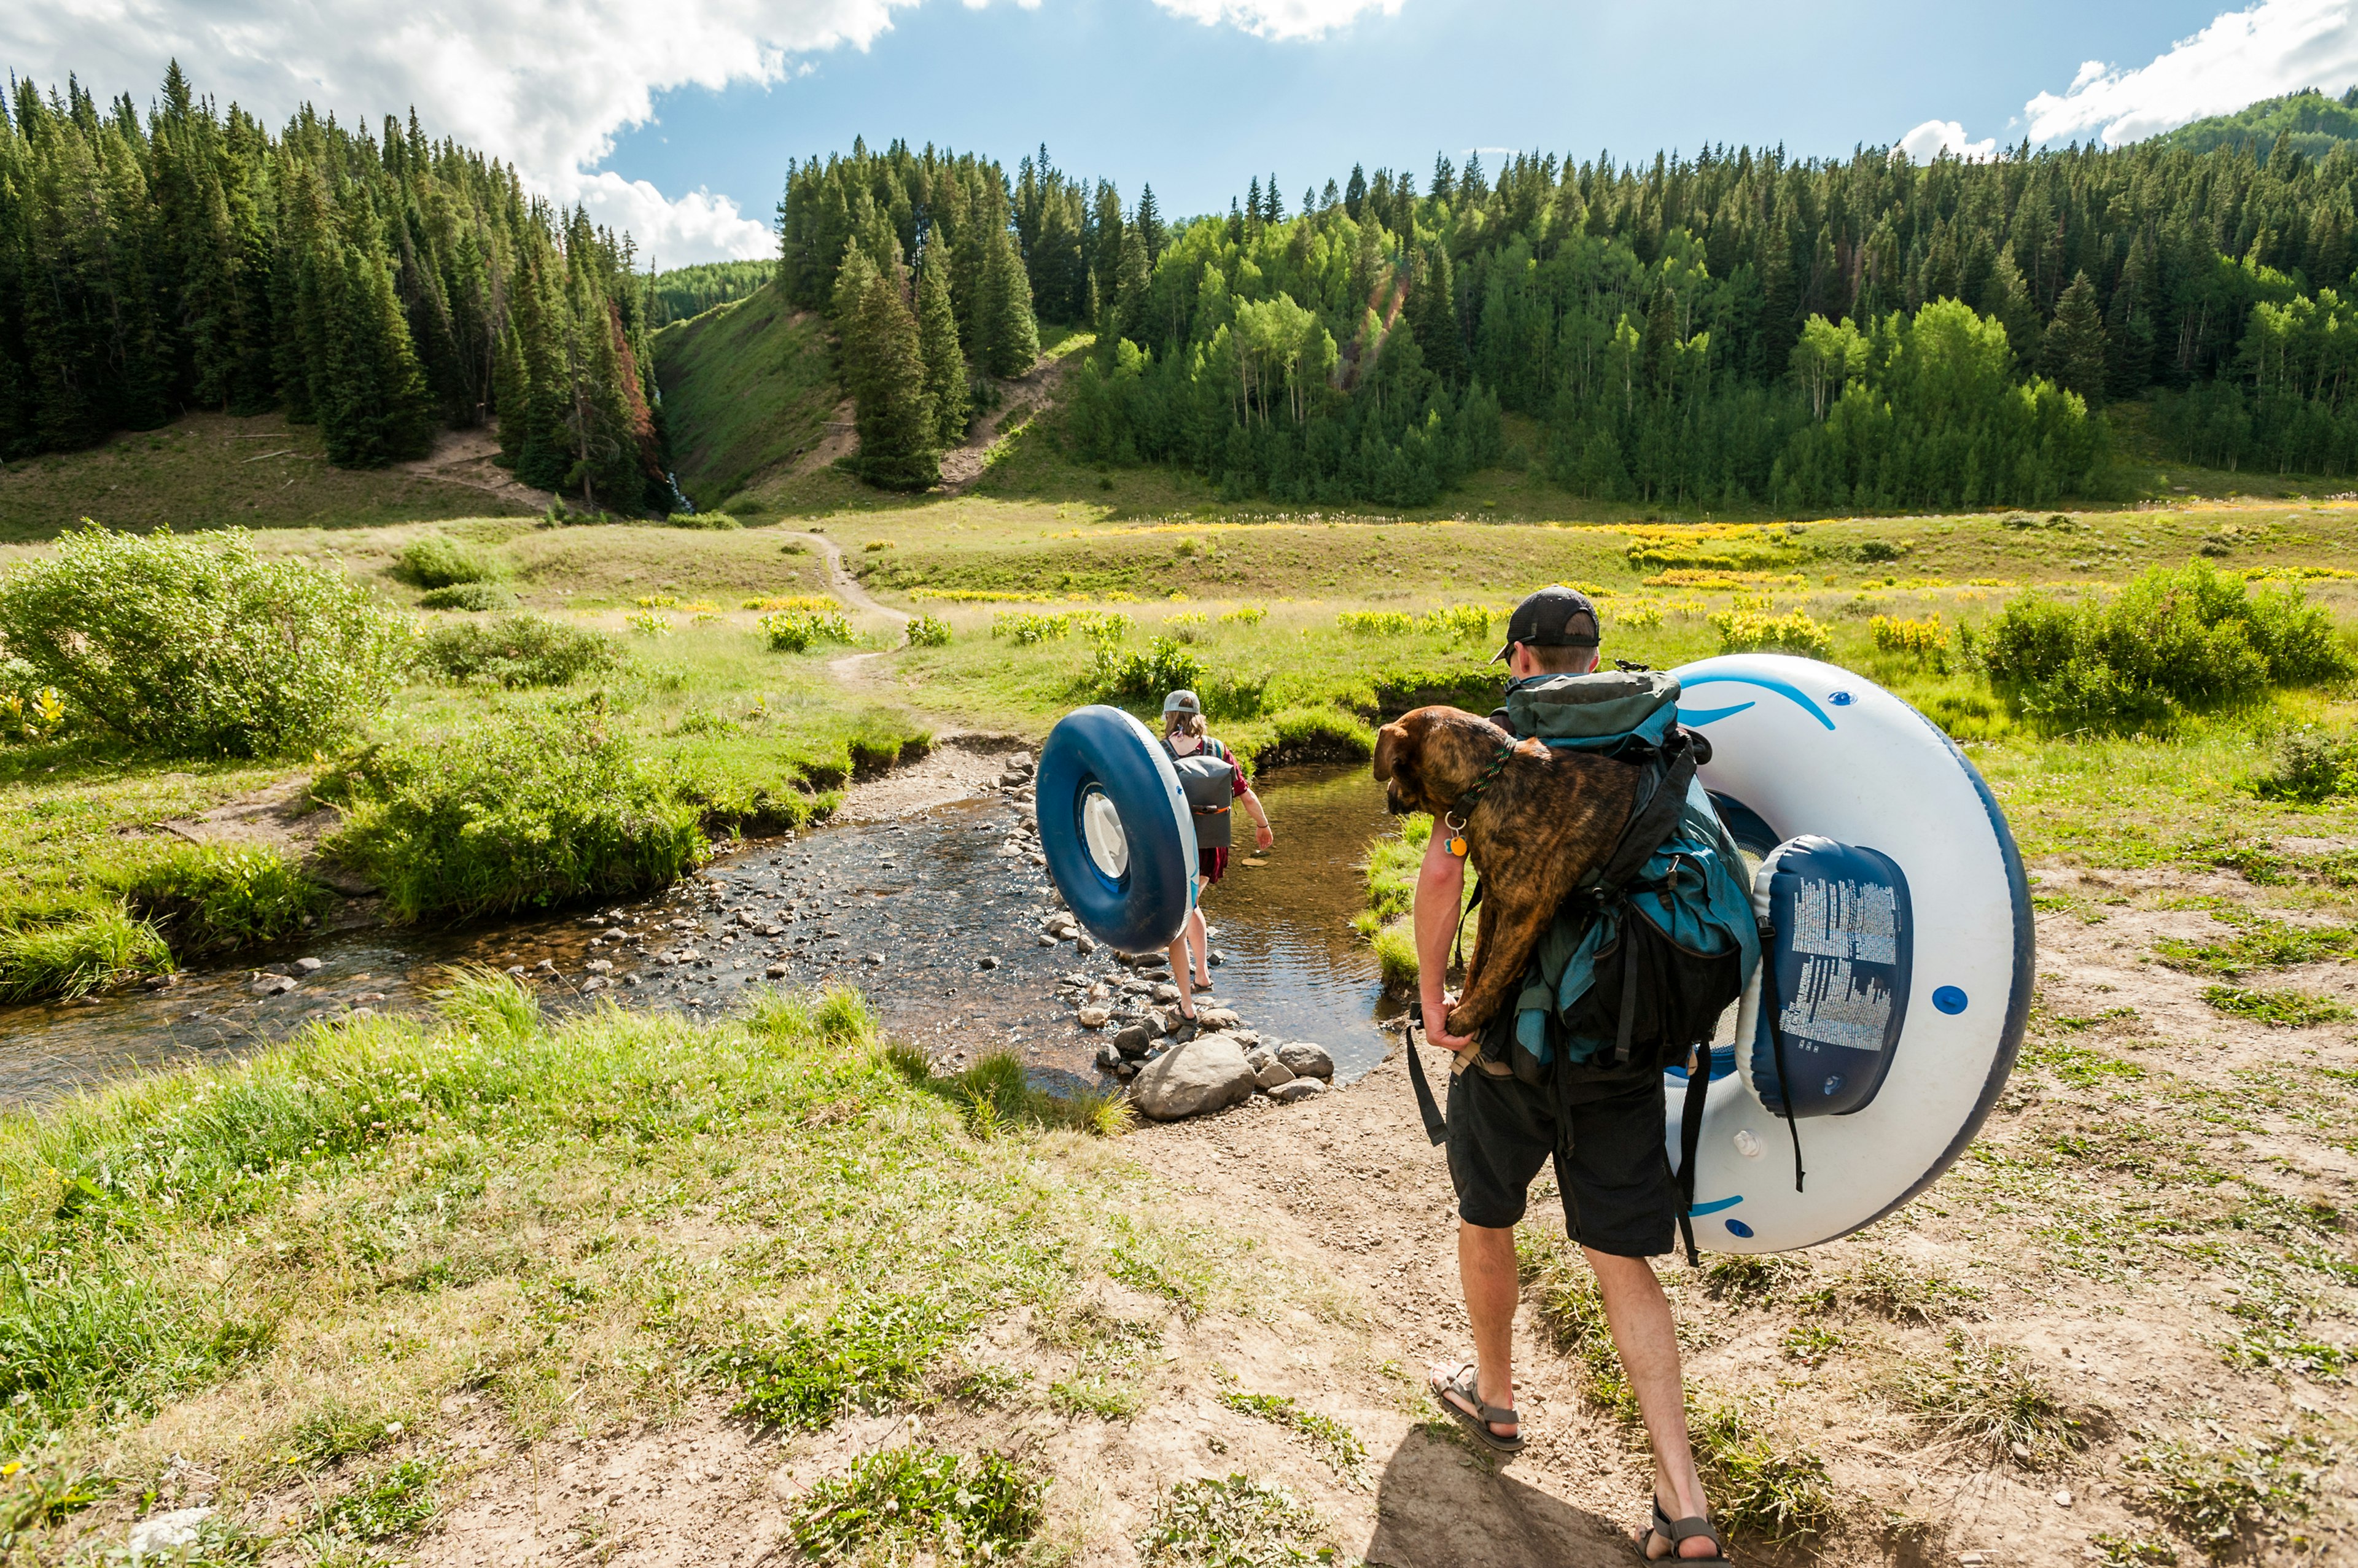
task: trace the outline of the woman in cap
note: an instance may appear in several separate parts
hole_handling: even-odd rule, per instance
[[[1255,824],[1257,848],[1266,852],[1274,840],[1263,806],[1225,746],[1206,733],[1200,700],[1192,690],[1170,692],[1163,705],[1164,743],[1187,795],[1196,831],[1199,860],[1195,893],[1184,927],[1167,950],[1174,978],[1182,996],[1178,1005],[1183,1018],[1194,1020],[1193,991],[1211,989],[1207,934],[1199,902],[1203,888],[1221,879],[1229,857],[1233,807],[1239,802]]]

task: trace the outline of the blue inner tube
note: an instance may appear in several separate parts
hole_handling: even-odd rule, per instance
[[[1075,916],[1098,940],[1125,952],[1147,952],[1164,948],[1178,935],[1191,905],[1196,854],[1192,823],[1182,787],[1161,745],[1142,723],[1120,708],[1100,705],[1078,709],[1057,723],[1043,747],[1036,774],[1036,819],[1049,874]]]

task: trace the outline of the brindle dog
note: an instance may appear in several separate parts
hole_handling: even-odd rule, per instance
[[[1436,705],[1415,709],[1380,730],[1373,764],[1374,777],[1385,784],[1391,811],[1433,813],[1437,836],[1451,831],[1443,819],[1505,749],[1512,754],[1461,820],[1472,863],[1484,879],[1476,944],[1462,996],[1446,1019],[1452,1033],[1470,1036],[1490,1020],[1520,985],[1527,960],[1564,898],[1616,846],[1633,809],[1639,777],[1637,766],[1527,740],[1518,742],[1487,719],[1453,708]]]

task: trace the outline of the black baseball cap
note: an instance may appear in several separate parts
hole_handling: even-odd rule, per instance
[[[1506,659],[1513,645],[1598,647],[1600,642],[1599,621],[1594,603],[1580,591],[1556,584],[1535,592],[1520,602],[1509,617],[1506,643],[1489,662]]]

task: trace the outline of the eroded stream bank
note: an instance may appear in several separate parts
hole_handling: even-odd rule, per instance
[[[891,1032],[944,1058],[1011,1045],[1041,1074],[1095,1083],[1097,1041],[1053,995],[1056,976],[1107,968],[1108,952],[1085,961],[1069,942],[1042,948],[1037,936],[1055,899],[1046,877],[1015,842],[1032,807],[1003,788],[947,804],[743,845],[657,897],[584,912],[429,931],[376,927],[334,934],[256,958],[265,968],[187,972],[167,989],[0,1010],[0,1105],[27,1105],[146,1067],[233,1054],[284,1036],[306,1022],[353,1011],[423,1011],[453,964],[521,969],[553,1012],[614,1001],[718,1014],[755,984],[855,984],[872,1000]],[[1388,1040],[1375,1026],[1384,999],[1373,957],[1347,923],[1362,901],[1359,864],[1385,820],[1382,793],[1360,765],[1285,769],[1261,790],[1279,839],[1265,865],[1237,864],[1205,903],[1225,957],[1214,996],[1266,1033],[1324,1044],[1346,1081],[1380,1061]]]

